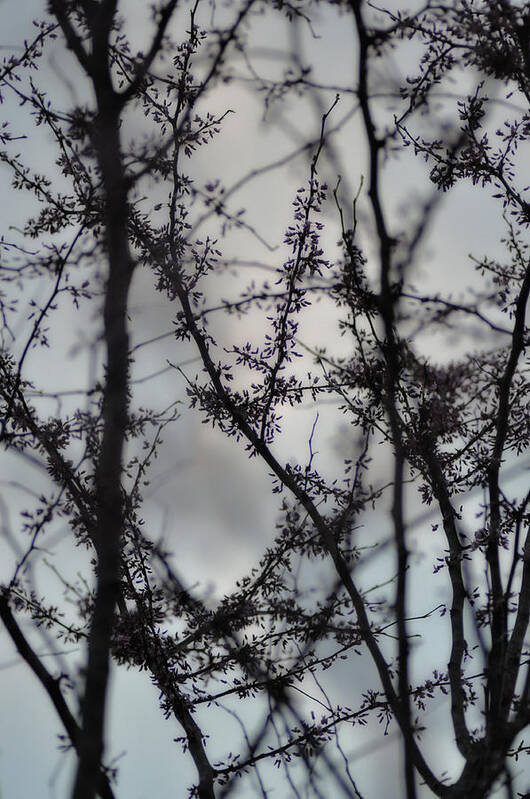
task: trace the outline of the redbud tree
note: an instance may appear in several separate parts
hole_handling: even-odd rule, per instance
[[[1,628],[55,708],[61,747],[76,754],[72,798],[120,797],[119,769],[111,763],[112,740],[105,740],[110,668],[137,670],[155,685],[177,758],[194,766],[190,796],[382,796],[378,777],[359,769],[351,741],[398,740],[400,765],[392,795],[482,799],[488,795],[524,796],[530,715],[529,622],[530,607],[528,326],[530,208],[525,166],[530,130],[530,15],[524,3],[507,0],[378,5],[364,1],[158,2],[149,7],[119,0],[51,0],[20,40],[3,44],[1,157],[6,213],[0,248],[2,509],[4,563],[0,596]],[[182,524],[172,544],[160,536],[146,500],[152,475],[174,431],[199,417],[215,442],[224,436],[233,462],[261,463],[262,491],[269,493],[276,520],[252,564],[226,592],[208,591],[200,560],[193,575],[184,569],[177,553],[188,532]],[[145,296],[158,297],[171,329],[138,339],[138,281]],[[224,159],[217,154],[231,135],[249,147]],[[473,253],[460,249],[457,219],[473,232]],[[225,536],[227,550],[240,546],[220,523],[211,536]],[[157,378],[170,373],[174,392],[158,389]],[[346,67],[329,75],[339,51]],[[78,319],[85,320],[84,339],[73,333]],[[231,503],[244,500],[235,484]]]

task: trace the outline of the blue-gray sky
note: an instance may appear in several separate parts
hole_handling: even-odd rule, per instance
[[[200,418],[185,408],[185,385],[177,372],[172,370],[136,386],[136,402],[162,407],[167,399],[182,398],[182,420],[165,434],[165,446],[153,467],[144,513],[151,538],[161,538],[174,554],[179,573],[211,601],[229,591],[235,580],[249,570],[274,535],[279,502],[270,494],[267,470],[256,460],[249,461],[242,449],[201,423]],[[57,752],[57,734],[62,731],[47,699],[25,665],[18,661],[9,640],[0,635],[2,722],[0,733],[0,794],[3,799],[67,797],[72,759]],[[171,739],[180,734],[176,723],[160,719],[156,691],[145,674],[114,671],[109,712],[108,759],[119,758],[118,797],[167,799],[184,795],[184,788],[193,781],[194,769]],[[232,109],[217,140],[191,160],[194,179],[219,178],[231,184],[251,170],[289,152],[321,124],[311,102],[300,100],[272,109],[264,120],[262,105],[242,85],[218,86],[203,104],[216,112]],[[497,204],[465,185],[446,196],[418,263],[416,281],[427,289],[452,287],[456,297],[469,284],[473,269],[467,256],[498,253],[502,226]],[[93,369],[91,356],[100,321],[91,308],[82,306],[78,313],[62,307],[51,329],[51,347],[44,355],[39,351],[28,358],[27,370],[40,386],[52,390],[85,387]],[[307,178],[307,160],[299,159],[242,190],[232,206],[248,208],[248,220],[268,242],[279,243],[288,224],[295,191]],[[315,39],[306,30],[303,50],[321,80],[347,85],[354,80],[355,43],[349,18],[326,6],[315,11]],[[399,797],[399,763],[395,737],[370,750],[378,731],[358,732],[344,732],[345,752],[360,751],[351,768],[364,796]],[[135,345],[171,330],[173,308],[151,288],[147,274],[137,272],[131,296],[131,334]],[[385,196],[397,232],[404,225],[416,196],[428,190],[425,166],[406,153],[387,170]],[[324,176],[332,183],[341,168],[343,197],[352,196],[366,172],[365,147],[357,114],[332,141],[337,159],[323,163]],[[13,456],[0,464],[0,495],[3,500],[3,525],[16,532],[27,496],[19,486],[30,485],[33,491],[42,491],[47,483],[36,468]],[[334,406],[318,407],[318,466],[334,470],[353,444]],[[357,658],[326,674],[329,694],[338,701],[353,705],[365,687],[378,687],[373,668]],[[264,74],[277,75],[282,62],[270,45],[280,52],[290,44],[284,26],[268,13],[254,23],[252,41],[264,50],[258,62]],[[77,98],[86,96],[78,72],[69,73],[69,59],[58,42],[55,54],[45,56],[39,76],[45,75],[49,94],[66,102],[73,91]],[[2,3],[2,46],[11,47],[31,36],[31,19],[42,11],[42,2]],[[281,451],[302,463],[317,409],[286,411]],[[308,345],[348,346],[338,335],[333,310],[325,301],[313,310],[300,335]],[[195,355],[190,348],[177,348],[170,337],[154,349],[148,345],[139,350],[133,377],[142,379],[161,363],[187,361]],[[238,233],[221,244],[226,255],[275,265],[282,256],[282,247],[270,252],[249,234]],[[443,580],[435,581],[422,559],[414,565],[420,615],[445,600]],[[426,747],[449,767],[455,752],[440,707],[434,706]],[[212,324],[224,342],[259,335],[261,328],[252,314],[246,322],[217,316]],[[16,224],[26,210],[21,197],[11,190],[6,170],[0,170],[3,223]],[[217,714],[209,727],[209,751],[222,753],[228,737],[240,734],[229,715]],[[53,550],[63,567],[71,572],[86,565],[86,558],[69,547],[68,530],[57,528]],[[418,672],[431,666],[432,656],[448,646],[442,622],[432,622],[430,644],[413,661]],[[146,8],[137,0],[122,3],[128,27],[140,47],[145,31]],[[52,149],[44,136],[32,138],[32,160],[51,170]],[[377,584],[380,573],[391,574],[391,562],[379,558],[360,575],[363,585]],[[455,354],[463,341],[426,340],[424,346],[445,359]],[[61,590],[53,574],[40,567],[35,577],[40,590],[61,597]],[[325,214],[328,224],[323,239],[334,257],[339,230],[330,205]],[[243,279],[228,272],[222,282],[212,286],[212,298],[232,294]],[[367,542],[389,525],[384,511],[370,517],[371,528],[360,533]],[[418,549],[427,557],[437,543],[425,541],[429,523],[417,529]],[[2,115],[22,120],[25,112],[9,97],[0,108]],[[362,194],[359,219],[365,225],[364,242],[370,252],[370,220]],[[343,119],[354,103],[350,96],[343,94],[332,119]],[[403,76],[413,63],[413,57],[400,52],[395,55],[395,66]],[[384,481],[388,466],[384,455],[374,465],[374,479]],[[12,549],[5,539],[1,543],[7,569],[13,562]],[[280,776],[270,796],[289,797]],[[81,654],[65,646],[67,662],[79,661]],[[45,652],[49,642],[36,637],[38,651]],[[410,519],[422,511],[411,503]],[[390,113],[382,99],[378,114]]]

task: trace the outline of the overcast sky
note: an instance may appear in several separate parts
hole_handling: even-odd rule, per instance
[[[274,536],[279,503],[270,493],[267,469],[256,459],[249,461],[240,447],[216,433],[182,405],[182,420],[167,432],[160,458],[154,463],[144,513],[150,537],[162,540],[174,552],[180,575],[212,601],[230,590],[235,580],[249,570]],[[10,643],[0,635],[2,722],[0,729],[0,796],[4,799],[67,797],[72,759],[57,752],[58,723],[46,697],[26,666],[18,661]],[[180,797],[194,778],[194,768],[171,740],[181,733],[173,721],[161,721],[155,690],[145,675],[129,671],[114,675],[109,720],[109,758],[120,758],[117,797],[131,799]],[[216,112],[232,109],[217,140],[190,163],[196,180],[219,177],[230,185],[253,169],[291,151],[319,128],[320,120],[310,102],[302,100],[272,109],[265,120],[261,103],[239,84],[216,88],[204,104]],[[453,191],[443,202],[414,278],[427,288],[451,286],[456,295],[466,287],[472,267],[466,255],[497,254],[503,230],[497,207],[485,194],[464,186]],[[92,373],[91,346],[101,320],[83,305],[78,313],[63,307],[51,331],[52,348],[29,357],[27,368],[38,385],[53,390],[85,387]],[[307,178],[307,159],[300,159],[241,190],[233,206],[248,208],[248,221],[267,242],[278,244],[288,223],[295,191]],[[350,19],[326,6],[315,11],[315,38],[303,33],[304,50],[321,81],[353,85],[355,50]],[[356,444],[333,406],[320,406],[286,413],[283,450],[300,463],[307,457],[307,442],[318,411],[319,468],[332,471]],[[358,752],[351,769],[364,796],[399,797],[395,786],[400,770],[395,739],[382,740],[374,729],[375,749],[369,733],[343,733],[346,752]],[[323,163],[324,176],[333,185],[341,171],[343,197],[352,197],[367,169],[358,116],[354,115],[333,140],[333,157]],[[171,330],[174,309],[150,287],[147,274],[137,272],[131,296],[131,336],[135,345]],[[405,155],[387,170],[385,199],[396,227],[404,226],[418,196],[429,189],[424,165]],[[17,531],[19,513],[28,498],[20,486],[30,485],[33,491],[45,490],[46,480],[29,464],[12,456],[0,465],[1,524]],[[359,658],[327,673],[330,695],[353,706],[365,687],[378,687],[372,667]],[[267,14],[255,22],[251,41],[263,48],[259,62],[264,74],[278,75],[282,51],[290,45],[283,25]],[[9,48],[32,36],[31,21],[43,9],[40,1],[1,3],[2,45]],[[50,95],[66,101],[73,88],[78,99],[86,91],[67,66],[69,57],[58,42],[56,52],[46,56],[41,69]],[[177,349],[169,336],[161,345],[139,348],[133,378],[141,381],[167,359],[188,364],[182,368],[194,374],[192,348]],[[185,382],[174,369],[137,385],[135,403],[163,407],[167,399],[185,399]],[[320,303],[300,333],[309,346],[326,343],[343,348],[329,304]],[[276,265],[282,249],[269,250],[249,234],[241,233],[222,243],[225,255]],[[455,752],[442,721],[442,707],[435,703],[431,712],[433,727],[424,745],[449,765]],[[22,196],[12,192],[6,169],[0,171],[3,225],[14,224],[27,212]],[[261,330],[252,314],[244,323],[218,315],[213,323],[223,341],[257,335]],[[423,599],[417,612],[426,612],[447,597],[442,582],[420,577],[423,559],[412,564]],[[70,550],[67,530],[57,529],[53,551],[69,571],[84,567],[84,554]],[[128,0],[120,5],[126,9],[127,26],[139,47],[145,34],[144,3]],[[240,732],[229,716],[218,716],[209,727],[211,752]],[[42,134],[32,145],[32,160],[50,166],[54,155]],[[336,255],[339,230],[330,205],[326,210],[329,227],[323,238],[331,253]],[[455,356],[460,340],[424,341],[440,358]],[[363,585],[377,584],[380,571],[391,567],[379,558],[360,575]],[[41,568],[35,576],[39,589],[61,596],[54,576]],[[230,272],[212,288],[212,299],[234,293],[234,275]],[[332,117],[333,125],[348,117],[355,101],[344,93]],[[8,97],[0,109],[3,118],[23,119],[24,110]],[[414,661],[418,671],[434,666],[438,650],[430,648]],[[411,67],[411,56],[395,54],[396,79]],[[15,555],[4,539],[4,580]],[[446,648],[442,622],[433,621],[432,634]],[[374,466],[376,479],[385,480],[387,466],[384,457]],[[388,522],[384,510],[369,519],[381,531]],[[366,223],[365,243],[370,249],[369,218],[361,204],[361,222]],[[417,527],[418,548],[426,552],[425,527]],[[287,799],[286,787],[280,783],[273,795]],[[421,507],[410,506],[410,518],[422,512]],[[391,113],[382,100],[379,114]],[[37,649],[46,652],[48,643],[43,639]],[[49,414],[61,410],[51,401]],[[369,542],[373,529],[361,532]],[[36,295],[46,287],[35,285]]]

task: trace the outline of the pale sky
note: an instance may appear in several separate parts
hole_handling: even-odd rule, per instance
[[[241,447],[214,432],[182,404],[182,419],[164,436],[166,444],[154,465],[144,513],[150,536],[173,550],[179,574],[213,600],[229,591],[235,580],[247,572],[274,536],[279,502],[270,493],[267,469],[256,460],[249,461]],[[25,664],[18,662],[9,641],[0,634],[2,718],[0,733],[0,799],[59,799],[68,796],[72,758],[57,752],[57,734],[63,732],[48,700]],[[181,733],[175,722],[161,720],[155,691],[145,674],[114,671],[111,696],[107,762],[118,757],[119,779],[115,795],[121,799],[168,799],[181,796],[194,778],[194,767],[171,740]],[[218,139],[190,162],[196,180],[220,177],[230,185],[250,171],[286,154],[320,124],[311,103],[299,101],[274,110],[263,121],[262,106],[241,86],[217,87],[204,104],[217,112],[233,108]],[[497,206],[483,193],[462,185],[445,198],[417,270],[416,281],[427,288],[451,286],[456,295],[466,287],[472,271],[467,255],[497,254],[502,230]],[[62,308],[51,330],[52,347],[43,355],[39,351],[28,359],[28,374],[50,390],[85,387],[92,368],[88,346],[100,324],[90,308],[82,307],[78,313]],[[279,243],[288,224],[294,194],[307,178],[307,160],[300,159],[244,188],[233,201],[233,209],[248,207],[248,220],[266,241]],[[399,799],[396,787],[400,766],[394,738],[382,740],[377,730],[344,732],[344,750],[359,753],[352,763],[352,772],[363,796]],[[320,8],[315,27],[318,38],[303,37],[306,57],[314,60],[319,80],[351,86],[354,67],[351,21],[329,8]],[[131,297],[131,336],[136,344],[171,330],[174,308],[150,287],[145,274],[137,272]],[[343,196],[353,196],[366,169],[358,116],[354,116],[333,141],[336,161],[323,163],[323,177],[334,183],[340,167]],[[425,165],[406,154],[387,170],[385,199],[398,232],[417,194],[427,188]],[[9,514],[1,519],[16,531],[27,496],[15,484],[30,484],[34,492],[45,490],[46,482],[35,468],[13,456],[0,462],[0,495]],[[318,467],[335,470],[353,443],[334,406],[318,407]],[[357,658],[324,675],[328,690],[336,700],[354,706],[364,688],[378,686],[374,671],[365,659]],[[31,20],[43,7],[40,1],[0,4],[4,48],[31,36]],[[307,457],[307,445],[317,408],[285,413],[285,434],[278,448],[300,463]],[[135,403],[163,407],[167,398],[185,401],[184,382],[173,370],[138,385]],[[253,42],[265,48],[260,63],[264,73],[279,74],[279,59],[269,50],[290,45],[280,26],[267,15],[254,24]],[[133,377],[141,379],[169,360],[182,363],[195,355],[190,347],[177,349],[170,337],[158,346],[139,349]],[[317,306],[300,334],[308,345],[349,346],[338,337],[335,319],[326,303]],[[83,90],[69,72],[65,80],[66,59],[58,44],[53,58],[46,57],[42,69],[54,98],[67,98],[72,87],[83,97]],[[281,247],[271,253],[245,232],[221,243],[226,255],[275,265],[282,256]],[[425,748],[450,770],[455,748],[448,739],[441,708],[435,702]],[[445,599],[443,580],[435,581],[419,560],[412,566],[418,581],[418,613],[426,612]],[[211,736],[208,751],[222,754],[231,735],[236,742],[241,732],[229,715],[215,714],[206,727]],[[224,342],[260,334],[252,317],[243,322],[217,315],[211,324]],[[3,224],[14,223],[26,210],[21,197],[11,190],[5,169],[0,172]],[[70,547],[66,530],[57,529],[53,551],[70,573],[84,566],[84,556]],[[143,2],[127,0],[127,28],[140,40],[145,30]],[[378,558],[361,573],[360,582],[366,586],[379,582],[380,572],[391,573],[391,562]],[[324,241],[335,256],[339,229],[330,204]],[[61,597],[55,577],[41,568],[35,576],[39,589]],[[52,170],[52,152],[41,135],[31,157]],[[237,293],[230,272],[212,288],[212,300]],[[425,647],[414,661],[417,672],[430,669],[439,650]],[[455,354],[460,342],[425,341],[442,359]],[[443,622],[432,621],[430,639],[447,648]],[[331,121],[336,123],[348,114],[353,99],[344,94]],[[21,118],[24,110],[8,99],[0,108],[0,115]],[[369,517],[379,537],[389,521],[383,510]],[[418,550],[428,551],[437,545],[425,542],[430,523],[418,530]],[[7,577],[14,556],[4,540],[0,545],[5,557],[2,579]],[[270,796],[288,799],[288,789],[280,777]],[[375,465],[375,478],[384,480],[387,468],[384,456]],[[373,534],[372,527],[359,533],[368,542]],[[371,224],[361,203],[360,221]],[[410,519],[423,510],[411,503]],[[36,649],[45,652],[48,643],[42,639]],[[69,648],[68,660],[80,657]],[[192,376],[199,366],[186,366]],[[363,236],[369,249],[369,230]],[[51,401],[49,414],[58,412]]]

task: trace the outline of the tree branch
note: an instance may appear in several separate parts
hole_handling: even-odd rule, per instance
[[[10,609],[7,595],[4,591],[0,591],[0,616],[18,652],[36,676],[49,696],[75,750],[79,753],[80,729],[65,701],[60,688],[60,679],[56,679],[50,674],[32,648],[23,634]],[[98,773],[98,794],[103,799],[116,799],[107,776],[99,766]]]

